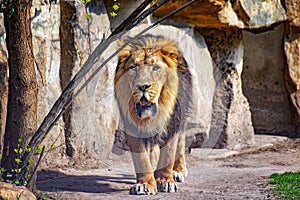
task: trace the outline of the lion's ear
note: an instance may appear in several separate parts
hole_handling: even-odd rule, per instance
[[[167,50],[161,49],[161,53],[162,55],[170,58],[175,60],[176,59],[178,58],[178,54]]]
[[[176,69],[178,64],[178,55],[179,54],[175,53],[161,49],[160,52],[161,55],[164,60],[168,65],[170,67]]]
[[[118,56],[118,60],[122,62],[124,61],[130,56],[131,52],[130,53],[131,49],[129,46],[127,46],[125,47],[119,52]],[[119,49],[121,46],[123,46],[124,42],[122,40],[118,40],[117,43]]]
[[[131,54],[129,50],[123,49],[118,55],[118,60],[121,60],[122,62],[126,60],[130,55]]]

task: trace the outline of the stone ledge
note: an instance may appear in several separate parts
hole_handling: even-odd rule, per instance
[[[268,27],[275,23],[277,23],[286,20],[286,14],[280,2],[276,0],[274,1],[240,0],[235,1],[215,0],[204,0],[196,2],[191,6],[172,16],[172,20],[178,22],[182,22],[194,25],[195,27],[206,28],[225,28],[232,27],[244,29],[259,29]],[[162,17],[179,8],[188,2],[188,0],[172,0],[164,5],[156,11],[154,12],[154,16],[158,17]]]
[[[192,156],[198,157],[198,158],[210,160],[217,159],[221,159],[228,158],[228,157],[240,155],[248,153],[253,153],[265,150],[287,142],[290,140],[286,137],[281,136],[263,135],[254,135],[255,143],[252,147],[246,149],[240,150],[218,149],[211,149],[207,148],[197,149],[192,149],[191,152]]]

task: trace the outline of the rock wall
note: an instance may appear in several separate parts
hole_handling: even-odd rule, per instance
[[[62,90],[60,86],[59,72],[60,66],[60,42],[59,35],[60,9],[59,4],[48,4],[41,1],[34,1],[31,11],[32,20],[33,50],[35,58],[38,83],[39,88],[38,93],[38,120],[40,124],[60,94]],[[42,166],[46,166],[54,164],[63,164],[66,160],[61,159],[65,157],[65,147],[63,137],[64,124],[61,119],[52,129],[43,143],[48,154],[43,158]]]
[[[294,117],[285,86],[284,74],[285,68],[285,58],[283,49],[284,31],[284,25],[280,25],[273,30],[268,31],[264,33],[256,34],[244,31],[243,34],[245,48],[244,59],[244,71],[242,76],[243,82],[243,88],[245,95],[249,100],[253,123],[256,133],[269,134],[277,134],[293,136],[296,132],[297,128],[294,121]]]
[[[209,138],[207,146],[221,148],[238,149],[248,147],[254,144],[254,135],[248,101],[243,94],[242,87],[241,75],[243,67],[243,54],[244,48],[242,40],[242,32],[239,30],[232,30],[228,29],[222,30],[200,30],[199,31],[204,37],[213,60],[214,66],[214,80],[216,84],[216,88],[213,99],[212,106],[212,116],[211,127],[209,131]]]
[[[113,140],[113,133],[117,125],[118,117],[116,108],[110,103],[114,100],[112,82],[115,68],[106,66],[87,86],[80,94],[72,99],[71,105],[68,110],[64,113],[65,131],[66,151],[67,155],[71,156],[75,160],[79,160],[84,157],[89,158],[89,162],[97,163],[108,151],[111,147],[106,146]],[[61,56],[60,78],[62,89],[66,86],[83,64],[99,42],[109,34],[109,23],[104,6],[102,2],[92,2],[86,6],[78,1],[61,1],[61,5],[62,19],[60,28]],[[86,17],[88,13],[92,17],[88,20]]]
[[[299,20],[300,12],[300,2],[296,0],[291,0],[289,1],[285,1],[286,11],[287,9],[287,15],[288,19],[285,25],[284,51],[284,54],[286,58],[286,64],[284,74],[285,72],[285,83],[288,93],[290,101],[292,105],[294,120],[295,125],[296,123],[297,129],[297,134],[294,136],[300,136],[300,18]]]

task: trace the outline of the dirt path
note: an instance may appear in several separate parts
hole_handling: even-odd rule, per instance
[[[113,161],[107,168],[83,170],[69,169],[61,169],[54,171],[43,171],[39,172],[38,188],[44,194],[56,196],[60,199],[123,199],[221,199],[272,199],[262,184],[265,184],[272,173],[281,173],[287,171],[300,171],[300,139],[291,141],[282,141],[272,147],[261,148],[231,156],[225,158],[221,158],[217,156],[213,159],[209,157],[202,158],[194,152],[187,156],[187,160],[189,175],[185,183],[178,183],[179,192],[172,194],[161,193],[151,196],[136,196],[128,195],[129,187],[134,184],[135,180],[131,162],[121,161]]]

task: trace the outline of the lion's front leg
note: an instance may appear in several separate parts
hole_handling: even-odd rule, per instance
[[[137,183],[133,186],[132,186],[130,190],[130,194],[139,195],[143,195],[156,194],[157,192],[157,188],[156,183],[153,172],[154,170],[151,164],[149,156],[149,153],[146,148],[143,139],[134,137],[128,135],[127,141],[130,149],[136,174],[136,179]]]
[[[173,169],[175,160],[176,150],[178,139],[178,135],[176,134],[171,138],[169,140],[165,146],[161,148],[159,161],[158,164],[157,169],[155,172],[155,176],[157,184],[157,190],[160,192],[176,192],[177,190],[177,186],[174,180],[173,173]]]
[[[184,179],[187,177],[188,173],[186,165],[185,156],[185,134],[183,133],[182,132],[179,136],[178,141],[176,153],[176,162],[175,160],[173,171],[174,169],[174,180],[177,182],[184,182]]]

